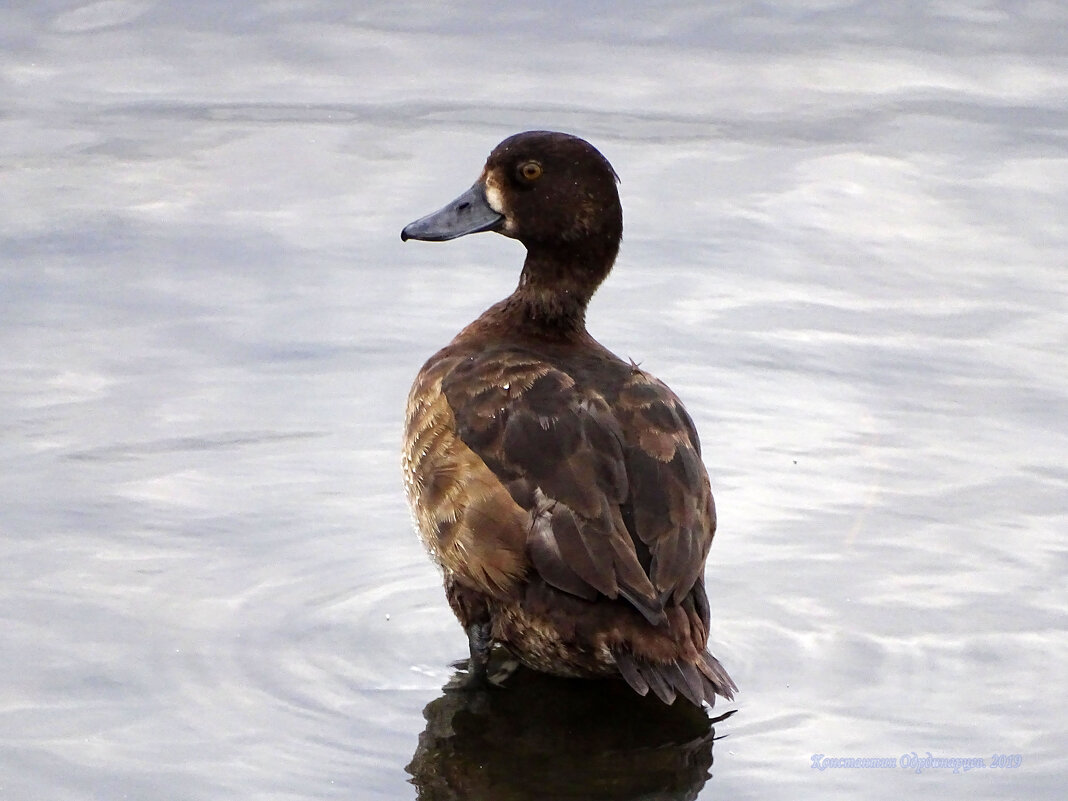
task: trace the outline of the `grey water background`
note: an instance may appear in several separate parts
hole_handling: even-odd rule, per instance
[[[0,799],[414,799],[406,768],[465,643],[411,527],[401,492],[397,445],[408,384],[424,358],[515,284],[522,253],[518,244],[489,234],[444,245],[400,244],[399,229],[469,186],[495,142],[524,128],[566,129],[594,141],[620,172],[627,233],[617,269],[591,305],[589,327],[602,342],[666,380],[686,402],[699,427],[722,520],[707,572],[713,611],[712,647],[742,688],[717,727],[711,778],[671,797],[787,799],[849,793],[860,798],[1061,798],[1068,769],[1066,589],[1068,354],[1068,11],[1063,4],[991,2],[593,3],[588,4],[248,3],[105,1],[3,4],[0,30]],[[914,752],[954,758],[1021,754],[1017,769],[812,769],[812,757],[897,757]],[[517,736],[541,714],[534,703],[515,712]]]

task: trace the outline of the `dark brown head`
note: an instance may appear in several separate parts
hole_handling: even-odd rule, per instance
[[[562,248],[572,244],[587,246],[594,240],[603,247],[617,248],[622,232],[622,212],[616,185],[618,178],[608,161],[588,142],[566,134],[551,132],[527,132],[510,137],[498,145],[489,156],[480,181],[485,189],[488,205],[504,217],[499,232],[522,241],[528,247]]]
[[[401,238],[443,241],[482,231],[495,231],[523,242],[528,251],[520,287],[551,294],[568,293],[585,303],[608,273],[616,257],[622,233],[622,212],[616,184],[618,179],[609,162],[587,141],[561,132],[532,131],[509,136],[492,151],[477,182],[467,192],[438,211],[404,227]]]

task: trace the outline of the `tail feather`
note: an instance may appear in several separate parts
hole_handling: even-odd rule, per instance
[[[650,687],[648,683],[643,677],[636,664],[632,656],[627,652],[620,652],[614,653],[616,664],[623,678],[633,690],[643,697],[648,694]]]
[[[705,690],[701,675],[695,665],[688,662],[679,661],[675,663],[677,670],[682,674],[683,684],[677,685],[681,693],[696,706],[700,706],[705,696]]]
[[[654,694],[666,705],[670,705],[674,703],[676,696],[675,688],[668,683],[668,678],[660,666],[654,666],[647,664],[641,666],[643,677],[645,678]]]
[[[733,700],[733,693],[739,689],[717,659],[705,650],[702,654],[697,666],[711,685],[715,693],[728,700]]]
[[[645,696],[651,690],[663,703],[671,705],[679,693],[697,707],[704,701],[713,707],[717,695],[731,701],[737,687],[715,657],[705,651],[696,664],[680,660],[664,663],[655,663],[636,656],[628,651],[612,649],[621,677],[640,695]]]

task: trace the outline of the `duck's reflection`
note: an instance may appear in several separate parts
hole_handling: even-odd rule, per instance
[[[669,801],[695,798],[711,774],[714,724],[731,713],[709,721],[706,713],[680,701],[669,708],[653,697],[639,697],[622,682],[557,679],[520,668],[507,679],[506,687],[472,690],[458,688],[455,679],[423,710],[427,724],[408,769],[421,801],[489,801],[519,801],[523,799],[589,799],[593,801],[635,799]]]

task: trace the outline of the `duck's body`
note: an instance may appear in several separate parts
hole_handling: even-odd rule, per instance
[[[614,173],[601,155],[584,141],[562,134],[534,132],[511,137],[494,150],[478,183],[454,204],[405,228],[404,238],[445,239],[480,230],[498,230],[521,240],[529,251],[519,286],[510,297],[490,308],[422,367],[409,396],[404,453],[408,495],[422,539],[443,569],[448,601],[470,636],[473,671],[483,670],[490,645],[499,641],[529,668],[565,676],[621,676],[642,695],[651,689],[668,704],[680,693],[696,704],[731,694],[735,684],[705,648],[710,624],[702,570],[716,528],[714,505],[694,426],[677,397],[661,382],[605,349],[586,332],[585,306],[615,260],[622,224]]]

